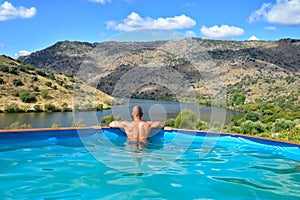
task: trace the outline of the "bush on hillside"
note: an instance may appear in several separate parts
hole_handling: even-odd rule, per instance
[[[55,105],[54,105],[50,103],[46,103],[45,105],[44,103],[44,110],[47,112],[51,112],[56,111],[56,109]]]
[[[48,90],[42,90],[40,94],[42,97],[42,98],[46,98],[48,95]]]
[[[27,91],[23,92],[19,92],[19,97],[22,102],[27,103],[31,103],[36,102],[36,98],[35,95]]]
[[[16,113],[20,112],[20,109],[16,103],[11,103],[13,104],[5,105],[4,108],[4,112],[7,113]]]
[[[13,85],[17,87],[18,86],[22,86],[23,85],[22,81],[18,79],[14,79],[13,81]]]

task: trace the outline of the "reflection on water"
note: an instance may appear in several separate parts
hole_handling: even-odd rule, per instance
[[[98,125],[102,117],[110,114],[119,115],[125,120],[131,120],[131,111],[133,106],[138,105],[142,106],[144,113],[143,120],[151,120],[153,121],[158,120],[163,121],[167,118],[172,118],[176,117],[179,112],[184,109],[190,109],[200,114],[200,118],[205,121],[210,122],[212,114],[217,121],[219,116],[221,123],[224,119],[224,112],[226,115],[226,123],[228,123],[231,115],[240,115],[242,114],[220,108],[214,108],[212,111],[212,108],[207,106],[197,106],[193,104],[182,103],[167,101],[148,100],[134,99],[130,99],[123,105],[114,106],[113,109],[96,112],[69,112],[65,113],[61,112],[47,113],[17,113],[19,114],[11,113],[0,113],[0,129],[7,128],[12,122],[18,121],[22,124],[31,124],[35,128],[51,127],[53,123],[62,125],[62,127],[71,127],[73,121],[77,121],[79,119],[83,119],[83,123],[88,126],[93,126]]]

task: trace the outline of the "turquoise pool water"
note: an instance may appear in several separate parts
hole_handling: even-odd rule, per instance
[[[190,132],[160,131],[157,135],[150,139],[151,143],[139,150],[137,146],[126,145],[126,138],[120,130],[108,129],[99,130],[87,129],[78,132],[74,130],[24,132],[18,133],[0,133],[0,186],[1,190],[0,199],[300,199],[300,146],[230,135],[219,135],[200,133],[194,135]]]

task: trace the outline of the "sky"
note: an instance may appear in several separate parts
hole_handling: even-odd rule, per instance
[[[284,38],[300,39],[300,0],[4,0],[0,0],[0,53],[14,58],[44,49],[60,41],[101,42],[111,40],[119,35],[129,34],[141,29],[161,29],[178,34],[183,37],[194,37],[206,39],[246,41],[244,40],[276,40]],[[148,36],[142,34],[150,40]]]

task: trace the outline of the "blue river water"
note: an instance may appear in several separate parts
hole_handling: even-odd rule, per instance
[[[107,115],[112,114],[116,116],[120,115],[124,120],[131,120],[130,112],[133,106],[138,105],[142,106],[144,113],[143,120],[159,120],[163,121],[168,118],[172,118],[176,117],[179,112],[184,109],[189,109],[194,111],[199,114],[200,118],[205,121],[210,122],[212,117],[217,118],[216,120],[221,122],[221,124],[229,122],[230,116],[235,115],[239,116],[242,114],[235,112],[220,108],[205,106],[199,106],[191,104],[168,101],[147,100],[137,99],[130,99],[126,101],[126,104],[122,105],[113,106],[113,109],[106,110],[97,112],[64,112],[42,113],[0,113],[0,130],[10,126],[13,123],[17,121],[21,124],[30,124],[34,128],[41,128],[50,127],[54,124],[58,124],[64,127],[71,127],[73,122],[80,121],[84,124],[88,126],[92,126],[99,125],[101,118]]]

